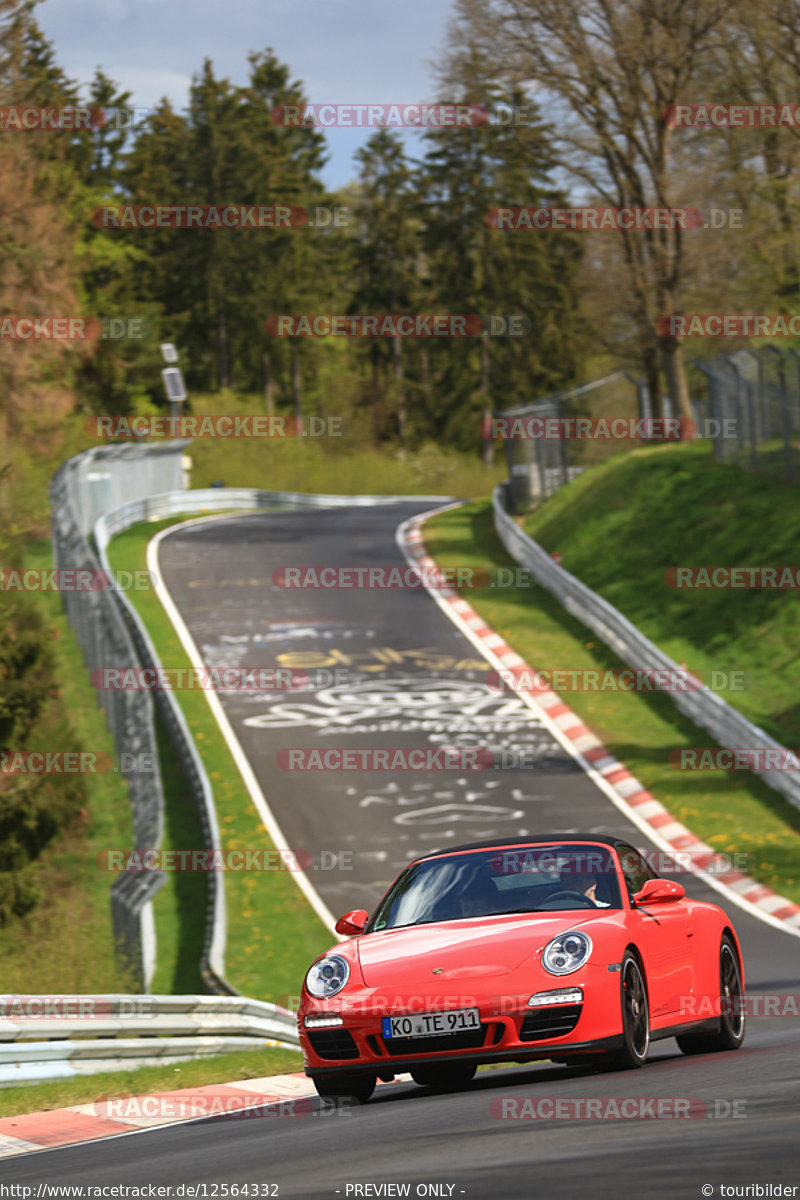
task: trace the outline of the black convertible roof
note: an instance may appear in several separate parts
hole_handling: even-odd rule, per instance
[[[539,834],[522,838],[497,838],[449,847],[445,847],[421,856],[412,861],[420,861],[431,857],[463,851],[516,846],[533,846],[541,844],[597,843],[614,847],[622,846],[627,847],[632,845],[629,841],[621,837],[591,834],[556,834]]]

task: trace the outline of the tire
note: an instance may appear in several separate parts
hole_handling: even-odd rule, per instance
[[[620,975],[620,997],[622,1021],[623,1048],[610,1054],[603,1065],[608,1070],[624,1070],[641,1068],[646,1062],[650,1045],[649,1006],[644,976],[638,960],[629,949],[623,956]]]
[[[458,1091],[468,1086],[474,1077],[477,1068],[476,1064],[453,1063],[419,1067],[410,1072],[413,1080],[420,1086],[427,1087],[438,1092]]]
[[[720,1028],[717,1033],[692,1035],[688,1034],[675,1037],[679,1048],[685,1055],[692,1055],[738,1049],[743,1043],[745,1032],[745,1019],[744,1000],[738,956],[731,938],[726,934],[721,939],[719,968],[720,980]]]
[[[324,1099],[333,1101],[342,1100],[357,1104],[366,1104],[373,1094],[377,1080],[376,1074],[350,1072],[332,1076],[314,1078],[313,1082],[319,1096]]]

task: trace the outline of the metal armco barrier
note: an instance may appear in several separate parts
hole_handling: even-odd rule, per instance
[[[140,522],[184,515],[188,517],[225,510],[288,509],[370,506],[414,500],[447,502],[448,497],[320,495],[232,488],[180,490],[185,441],[160,444],[124,444],[90,450],[65,462],[53,478],[50,493],[55,567],[103,571],[113,580],[106,549],[112,537]],[[101,689],[97,694],[122,762],[142,762],[141,755],[148,755],[153,770],[123,770],[129,789],[134,828],[133,848],[141,850],[160,847],[163,824],[163,791],[154,727],[155,711],[163,720],[202,822],[206,850],[221,848],[212,788],[176,697],[171,690]],[[106,666],[161,668],[157,653],[138,614],[124,593],[111,588],[94,592],[63,593],[65,610],[90,672]],[[156,944],[151,900],[166,879],[160,871],[122,874],[111,887],[111,907],[116,943],[122,964],[130,973],[131,985],[147,990],[155,968]],[[216,995],[237,995],[236,989],[223,977],[226,934],[224,887],[219,872],[208,872],[208,920],[199,970],[207,991]]]
[[[299,1047],[295,1015],[277,1005],[238,996],[108,994],[99,996],[0,996],[0,1084],[78,1075],[108,1070],[199,1058],[238,1050],[262,1048],[267,1043]],[[45,1015],[54,1009],[63,1015]]]
[[[155,689],[152,694],[155,707],[164,723],[203,828],[204,848],[214,851],[222,848],[212,788],[179,702],[170,689]],[[211,994],[234,995],[237,991],[224,979],[224,956],[226,941],[226,912],[223,880],[219,872],[211,871],[206,874],[208,897],[205,935],[200,967],[204,985]],[[125,594],[120,592],[116,595],[136,657],[137,666],[159,669],[160,662],[154,646],[139,615]],[[111,579],[113,575],[107,556],[107,547],[111,537],[108,526],[113,523],[115,532],[119,532],[146,518],[141,515],[141,507],[150,501],[136,501],[95,522],[94,538],[102,568]],[[121,880],[139,877],[122,875]]]
[[[495,490],[493,500],[495,529],[506,550],[520,564],[574,616],[596,634],[629,666],[633,668],[680,671],[679,665],[669,658],[614,607],[555,562],[546,551],[521,530],[507,512],[504,501],[505,485]],[[679,710],[697,725],[710,733],[722,747],[731,749],[741,747],[784,751],[783,747],[706,687],[691,692],[665,691]],[[795,807],[800,808],[800,771],[756,771],[768,785],[782,793]]]
[[[384,503],[419,502],[447,503],[452,501],[452,497],[407,495],[384,496],[320,494],[270,491],[240,488],[209,488],[155,495],[123,505],[104,516],[103,526],[109,538],[139,522],[160,520],[171,516],[211,514],[223,510],[290,509],[294,508],[369,507]]]
[[[100,562],[86,535],[105,504],[114,505],[124,495],[142,494],[158,478],[169,487],[181,482],[183,442],[160,446],[152,457],[139,445],[114,446],[90,450],[65,462],[54,475],[50,489],[52,542],[55,568],[100,571]],[[145,754],[156,767],[152,772],[123,768],[122,773],[128,785],[133,821],[133,843],[138,850],[160,845],[163,825],[163,793],[154,727],[152,697],[145,691],[99,691],[98,695],[118,755],[128,754],[121,762],[140,762]],[[133,987],[147,988],[156,965],[151,902],[165,878],[157,873],[121,876],[111,887],[111,911],[118,958]],[[71,627],[80,646],[89,673],[111,662],[127,667],[138,666],[136,654],[113,589],[82,592],[62,592],[62,600]]]
[[[183,515],[189,517],[221,509],[236,510],[254,510],[268,508],[334,507],[354,504],[364,506],[406,500],[410,497],[389,497],[322,495],[242,489],[211,488],[169,493],[135,500],[98,519],[94,527],[94,538],[102,568],[111,577],[112,573],[107,554],[107,546],[113,536],[141,522]],[[170,689],[156,689],[153,693],[156,708],[164,721],[203,826],[205,849],[220,850],[221,845],[212,787],[176,696]],[[200,967],[202,977],[209,992],[217,994],[237,994],[224,977],[224,955],[226,940],[224,884],[220,872],[208,872],[209,902],[206,933]],[[161,663],[140,616],[124,593],[115,593],[140,665],[158,670]]]

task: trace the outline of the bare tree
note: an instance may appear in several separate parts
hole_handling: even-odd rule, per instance
[[[671,141],[674,131],[664,116],[672,105],[694,102],[693,85],[702,56],[719,37],[736,0],[484,0],[457,0],[456,19],[479,32],[491,49],[503,79],[534,92],[554,131],[557,165],[577,191],[592,202],[602,201],[617,208],[674,208],[693,205],[678,193],[679,184],[671,168]],[[658,318],[679,309],[685,236],[677,221],[674,228],[622,229],[610,235],[620,239],[642,362],[655,416],[662,414],[661,369],[670,395],[681,416],[692,416],[678,338],[658,334]]]
[[[696,153],[700,140],[716,142],[716,158],[723,174],[735,184],[739,202],[759,236],[748,240],[753,269],[782,307],[795,307],[800,297],[800,246],[797,239],[798,177],[800,170],[800,125],[782,119],[774,124],[768,122],[722,129],[697,131],[688,141]],[[748,0],[738,0],[728,33],[704,65],[709,97],[734,105],[771,106],[777,111],[796,107],[797,80],[800,75],[800,5],[797,0],[763,0],[756,9]]]

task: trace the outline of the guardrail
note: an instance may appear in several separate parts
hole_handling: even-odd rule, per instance
[[[502,485],[495,491],[493,499],[495,528],[508,553],[521,565],[573,615],[596,634],[630,667],[681,672],[682,668],[665,654],[609,603],[554,561],[546,551],[522,531],[507,512],[504,502],[506,487]],[[692,691],[663,691],[672,699],[679,711],[708,732],[725,748],[745,748],[768,749],[785,752],[782,746],[705,686]],[[756,771],[767,784],[784,795],[795,807],[800,808],[800,778],[793,778],[800,773],[784,771]]]
[[[442,497],[374,496],[351,496],[269,491],[254,489],[210,488],[166,493],[134,500],[111,511],[97,520],[93,531],[99,562],[109,578],[114,578],[106,550],[112,537],[138,523],[185,515],[190,516],[226,509],[248,511],[279,507],[283,509],[322,508],[353,506],[369,507],[384,503],[396,503],[410,500],[435,501]],[[211,785],[175,694],[170,689],[156,689],[153,693],[156,709],[164,721],[202,824],[206,849],[221,850],[219,830]],[[200,973],[210,993],[234,995],[237,991],[224,977],[224,955],[226,940],[224,884],[220,872],[208,872],[209,904]],[[138,613],[124,593],[116,592],[115,598],[140,665],[158,670],[161,665],[156,650]]]
[[[208,488],[159,494],[127,503],[106,514],[101,520],[109,538],[141,521],[155,521],[172,516],[191,516],[223,510],[254,510],[274,507],[290,508],[373,507],[380,504],[411,502],[436,502],[447,503],[452,497],[394,495],[384,496],[364,495],[312,494],[239,488]]]
[[[76,1041],[21,1042],[6,1050],[0,1044],[0,1109],[3,1086],[78,1077],[109,1071],[121,1071],[151,1066],[168,1065],[245,1050],[257,1050],[278,1042],[262,1038],[212,1036],[190,1039],[165,1038],[157,1039],[100,1039],[96,1041]]]
[[[0,1084],[69,1076],[162,1062],[182,1061],[238,1050],[263,1047],[265,1043],[299,1047],[295,1015],[280,1006],[239,996],[107,994],[89,997],[84,995],[0,997],[1,1010],[14,1014],[15,1002],[25,1015],[0,1017]],[[32,1015],[39,1009],[44,1013],[55,1007],[65,1016]]]
[[[220,835],[211,785],[180,705],[170,689],[157,689],[152,693],[155,708],[166,727],[172,748],[177,757],[192,800],[199,814],[204,836],[204,848],[214,851],[221,849]],[[234,995],[238,992],[224,977],[224,956],[226,941],[226,915],[224,889],[221,874],[211,871],[206,874],[209,900],[206,921],[206,929],[200,963],[200,973],[208,992],[219,995]],[[136,657],[137,666],[160,669],[160,661],[151,639],[137,611],[124,593],[116,593],[116,599],[122,613]],[[109,578],[114,576],[106,553],[111,536],[108,527],[109,519],[101,516],[95,524],[94,537],[100,563]],[[115,533],[143,519],[137,515],[136,506],[147,502],[137,501],[123,507],[130,512],[130,519],[125,523],[116,525]],[[121,510],[117,510],[109,517],[115,517]]]
[[[230,488],[182,490],[185,441],[160,444],[129,444],[95,448],[64,462],[53,478],[50,491],[54,561],[57,568],[103,571],[112,579],[106,551],[111,537],[138,522],[182,515],[190,516],[225,509],[365,507],[411,500],[444,500],[440,497],[326,495]],[[220,849],[219,834],[211,786],[181,710],[171,690],[97,690],[128,786],[134,825],[133,848],[143,850],[160,846],[163,827],[163,790],[154,726],[155,711],[164,721],[202,823],[207,850]],[[62,594],[65,610],[90,672],[113,663],[121,668],[161,665],[144,625],[124,593],[113,589]],[[134,986],[147,990],[154,971],[157,951],[151,900],[166,879],[161,872],[121,874],[111,886],[112,919],[118,955]],[[224,978],[225,906],[222,876],[213,872],[208,875],[209,900],[206,932],[200,966],[204,986],[213,994],[231,995],[237,992]],[[152,770],[142,770],[142,755],[153,764]],[[123,495],[133,498],[120,505]],[[134,761],[138,768],[124,766]]]
[[[50,488],[51,520],[54,564],[59,569],[80,569],[99,574],[101,564],[86,536],[104,503],[115,503],[123,487],[135,495],[159,473],[165,484],[180,479],[183,442],[160,448],[151,463],[140,446],[98,448],[65,461],[53,477]],[[133,842],[136,849],[160,846],[163,826],[163,791],[158,759],[152,696],[146,691],[107,690],[96,693],[122,764],[121,772],[128,786],[133,822]],[[158,872],[118,877],[109,892],[117,956],[132,985],[147,990],[155,968],[155,946],[152,899],[166,878]],[[63,606],[90,673],[112,662],[122,667],[137,667],[136,652],[113,590],[62,591]],[[144,761],[155,764],[151,772],[129,767],[127,763]]]

